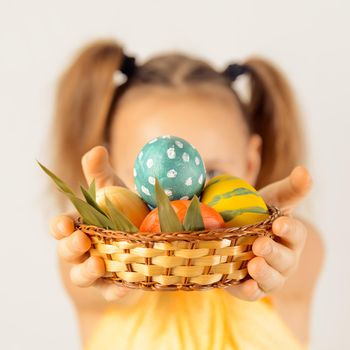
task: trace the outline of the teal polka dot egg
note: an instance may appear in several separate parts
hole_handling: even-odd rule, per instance
[[[148,142],[140,151],[135,161],[134,168],[134,173],[135,187],[140,196],[153,208],[157,206],[155,192],[155,179],[157,178],[160,184],[168,196],[170,200],[187,199],[191,199],[195,194],[199,196],[203,189],[206,178],[206,172],[204,162],[195,147],[185,140],[175,136],[165,135],[156,138]]]

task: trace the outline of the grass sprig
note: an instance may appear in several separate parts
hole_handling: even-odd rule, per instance
[[[138,230],[118,209],[114,207],[110,200],[106,198],[106,202],[108,210],[108,214],[100,207],[96,201],[96,189],[95,178],[91,183],[88,189],[85,189],[81,184],[80,187],[81,191],[86,201],[83,200],[76,196],[73,190],[61,179],[38,161],[37,161],[42,170],[51,178],[58,188],[58,190],[64,193],[72,203],[81,216],[84,224],[98,226],[106,229],[117,230],[128,232],[137,232]]]
[[[162,232],[176,232],[183,231],[183,227],[168,197],[162,188],[157,178],[156,179],[155,186],[156,202],[157,200],[158,211],[160,226]]]
[[[196,231],[203,230],[204,228],[204,224],[203,219],[200,208],[200,203],[198,198],[195,194],[188,208],[186,212],[186,213],[183,224],[185,230],[188,231]]]

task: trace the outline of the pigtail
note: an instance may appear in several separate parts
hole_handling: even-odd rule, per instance
[[[114,72],[120,69],[123,62],[123,50],[119,44],[112,40],[96,41],[87,46],[79,53],[74,61],[63,74],[58,84],[54,117],[52,125],[50,154],[51,167],[57,175],[61,177],[69,184],[78,191],[78,182],[85,183],[85,181],[81,167],[81,156],[94,146],[105,142],[105,129],[110,105],[115,96],[116,85],[113,81]],[[58,199],[60,205],[64,204]]]
[[[270,183],[281,179],[287,176],[296,165],[301,164],[304,160],[304,151],[305,147],[300,123],[298,107],[295,100],[292,89],[283,73],[271,63],[263,59],[254,57],[247,60],[244,65],[249,71],[250,101],[246,105],[251,131],[260,135],[263,140],[261,169],[257,180],[256,187],[260,188]]]

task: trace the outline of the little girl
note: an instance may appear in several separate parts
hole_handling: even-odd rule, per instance
[[[306,169],[301,166],[303,150],[298,111],[291,89],[282,73],[271,63],[258,57],[249,58],[242,64],[231,64],[221,71],[216,70],[204,61],[186,55],[174,53],[155,56],[143,64],[138,64],[134,57],[127,56],[120,45],[113,41],[98,41],[84,48],[61,78],[58,90],[55,119],[53,124],[52,169],[72,186],[95,179],[98,188],[108,185],[125,185],[133,189],[133,162],[138,152],[146,142],[160,135],[168,134],[181,137],[194,144],[203,157],[207,170],[208,178],[223,173],[233,174],[244,179],[256,187],[267,203],[279,206],[285,215],[274,221],[273,231],[279,238],[278,243],[266,237],[257,238],[253,246],[254,258],[248,263],[249,279],[240,285],[204,291],[151,292],[120,287],[108,283],[100,278],[106,272],[102,258],[87,256],[91,241],[82,231],[74,231],[73,220],[77,213],[62,214],[54,217],[50,224],[52,234],[58,241],[58,251],[62,278],[77,311],[84,349],[102,350],[131,349],[203,350],[207,349],[272,350],[305,349],[309,340],[309,322],[311,303],[323,256],[322,244],[316,229],[304,219],[292,215],[294,209],[310,189],[311,179]],[[250,98],[243,100],[235,89],[234,82],[239,75],[245,75],[249,84]],[[60,193],[61,211],[67,213],[66,198]]]

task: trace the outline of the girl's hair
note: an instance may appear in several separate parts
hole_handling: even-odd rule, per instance
[[[274,64],[260,57],[250,57],[242,64],[249,70],[247,77],[250,99],[243,102],[240,98],[228,76],[216,70],[204,61],[178,53],[165,54],[156,56],[139,66],[134,75],[118,88],[113,80],[114,73],[122,67],[124,50],[115,40],[101,40],[86,46],[63,74],[58,84],[55,111],[49,144],[51,168],[74,189],[78,190],[78,182],[85,183],[81,167],[81,156],[95,145],[108,145],[109,127],[117,101],[123,94],[136,86],[145,85],[151,86],[156,85],[172,86],[207,83],[217,86],[226,86],[236,97],[251,132],[261,135],[263,141],[261,169],[255,185],[258,189],[289,174],[293,167],[302,162],[301,156],[304,147],[299,119],[299,112],[290,86],[285,76]],[[62,209],[65,207],[64,196],[60,195],[57,199]]]

